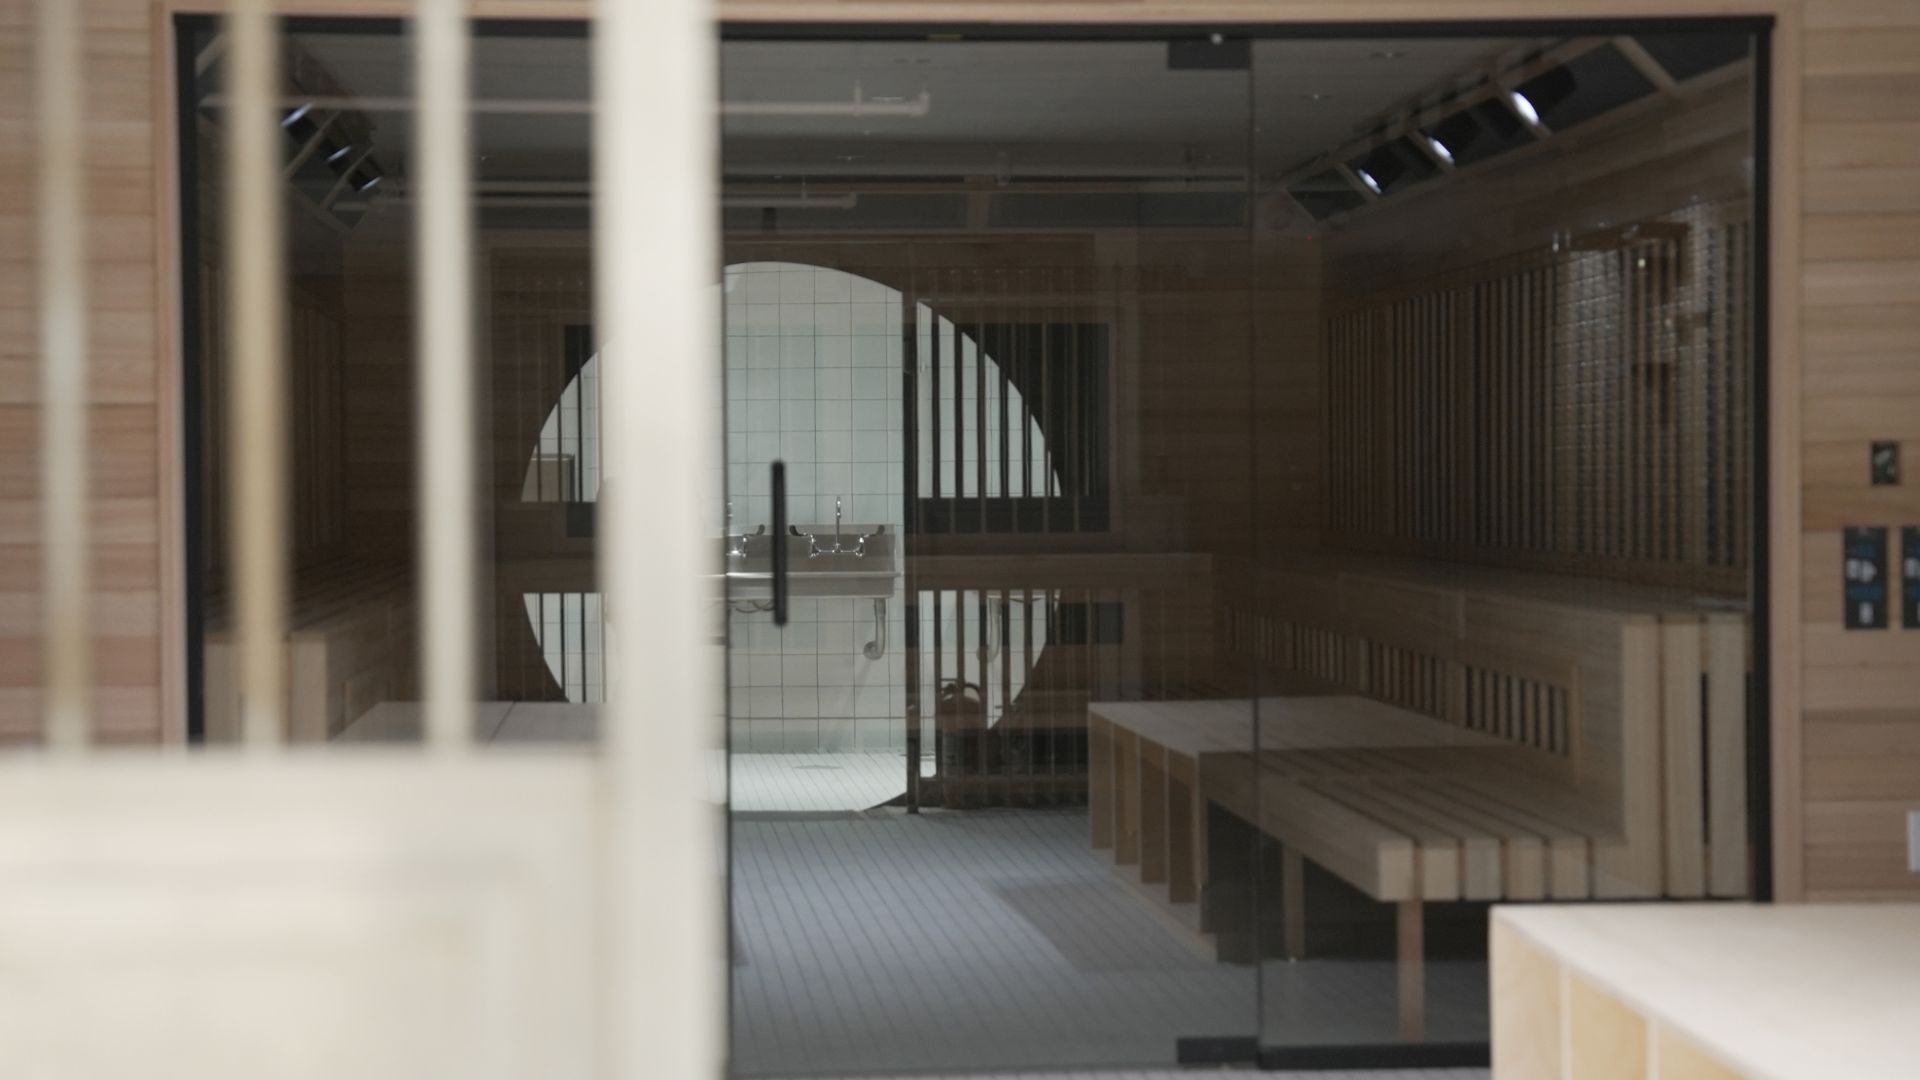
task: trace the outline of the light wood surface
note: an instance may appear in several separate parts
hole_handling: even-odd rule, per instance
[[[6,761],[0,791],[0,859],[12,884],[0,898],[0,993],[10,1004],[0,1022],[11,1073],[52,1077],[153,1075],[159,1061],[176,1075],[417,1078],[427,1076],[585,1078],[604,1074],[590,1066],[596,1029],[593,974],[604,961],[595,839],[605,787],[592,759],[583,753],[494,754],[428,767],[419,754],[360,750],[276,757],[215,751],[193,757],[107,756],[64,767],[37,757]]]
[[[414,589],[404,568],[381,564],[359,564],[342,561],[309,569],[292,595],[290,626],[284,637],[288,679],[286,737],[298,742],[321,743],[335,737],[379,702],[413,697],[418,683]],[[205,703],[207,740],[226,743],[237,738],[240,688],[236,678],[234,640],[224,596],[209,597],[207,613]]]
[[[1493,916],[1494,1067],[1496,1077],[1645,1077],[1649,1080],[1876,1079],[1913,1076],[1913,1060],[1920,1047],[1910,1019],[1911,1003],[1920,991],[1920,908],[1907,905],[1711,905],[1498,907]]]
[[[1612,825],[1596,842],[1591,868],[1598,896],[1700,895],[1708,888],[1708,830],[1724,843],[1715,895],[1749,896],[1744,734],[1729,718],[1746,712],[1745,620],[1723,602],[1676,590],[1615,584],[1599,590],[1574,578],[1379,557],[1298,556],[1287,569],[1254,571],[1252,588],[1231,569],[1217,576],[1239,582],[1224,599],[1227,649],[1247,657],[1259,671],[1358,692],[1487,736],[1525,760],[1541,780],[1562,784],[1567,799]],[[1720,673],[1702,688],[1703,654],[1715,649]],[[1711,762],[1717,787],[1703,787],[1702,762]],[[1662,806],[1696,808],[1663,815]]]
[[[1364,697],[1304,696],[1193,702],[1094,703],[1088,707],[1091,843],[1125,873],[1188,925],[1202,925],[1192,903],[1212,885],[1195,854],[1210,847],[1208,807],[1218,807],[1254,825],[1282,849],[1282,947],[1291,959],[1301,956],[1306,936],[1300,865],[1309,860],[1378,901],[1396,904],[1401,1037],[1418,1041],[1425,1031],[1423,907],[1427,901],[1577,899],[1618,894],[1622,882],[1674,896],[1702,896],[1706,871],[1701,812],[1700,624],[1676,622],[1642,626],[1644,642],[1670,651],[1667,682],[1648,686],[1692,700],[1667,703],[1669,714],[1685,719],[1661,732],[1657,707],[1641,723],[1654,775],[1668,775],[1670,798],[1641,817],[1630,807],[1595,810],[1559,778],[1539,773],[1539,758],[1505,740]],[[1625,1041],[1621,1018],[1608,1015],[1581,1039],[1597,1044]],[[1170,784],[1171,777],[1191,775],[1192,786]]]

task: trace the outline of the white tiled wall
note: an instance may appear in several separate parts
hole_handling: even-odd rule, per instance
[[[790,521],[805,530],[831,529],[837,496],[850,532],[884,525],[897,536],[904,522],[904,430],[901,395],[901,295],[895,290],[842,271],[781,263],[756,263],[729,267],[726,273],[727,475],[735,533],[771,525],[769,463],[782,458],[787,464]],[[785,751],[899,748],[904,742],[903,602],[898,589],[888,608],[888,650],[879,661],[866,659],[863,649],[876,633],[872,602],[846,599],[794,600],[786,629],[775,628],[763,611],[731,614],[731,710],[736,750]]]
[[[904,431],[901,384],[903,299],[899,291],[843,271],[783,263],[750,263],[726,270],[727,484],[735,534],[771,526],[770,463],[781,458],[787,465],[790,522],[807,530],[831,529],[837,496],[849,532],[883,525],[898,536],[904,523]],[[760,610],[731,613],[731,718],[736,751],[773,752],[899,748],[905,746],[904,593],[898,588],[888,606],[888,648],[881,660],[867,660],[863,649],[876,633],[871,601],[795,600],[784,631]],[[958,389],[971,438],[978,354],[971,340],[923,306],[916,317],[924,368],[932,333],[941,333],[944,350],[958,349],[967,368]],[[1025,685],[1023,665],[1006,677],[958,654],[944,666],[947,676],[982,686],[989,720]],[[950,415],[956,390],[949,377],[936,404],[923,370],[921,414],[937,407]],[[940,639],[952,648],[959,594],[944,599]],[[932,661],[922,664],[922,700],[930,723],[935,693]],[[1035,622],[1035,645],[1045,647],[1044,613],[1021,605],[1014,617]],[[988,423],[998,423],[1000,381],[988,377]],[[1008,415],[1027,425],[1018,391],[1008,391]],[[943,452],[944,491],[954,491],[953,452]],[[1048,491],[1051,474],[1036,472],[1025,491]],[[922,641],[935,641],[930,606],[922,611]],[[932,478],[932,453],[918,466],[923,486]],[[1029,436],[1045,462],[1044,439],[1036,425]],[[995,457],[990,495],[999,495]],[[977,617],[967,639],[977,646]],[[979,597],[966,594],[969,611]]]

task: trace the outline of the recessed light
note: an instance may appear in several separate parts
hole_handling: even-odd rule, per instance
[[[1402,50],[1390,49],[1374,50],[1369,55],[1371,59],[1388,60],[1397,60],[1406,58],[1408,54]]]
[[[1383,194],[1382,186],[1369,171],[1363,168],[1355,170],[1356,174],[1375,195]]]
[[[1332,93],[1322,92],[1304,92],[1299,95],[1304,99],[1315,102],[1326,101],[1333,97]]]
[[[1425,136],[1427,143],[1436,155],[1449,164],[1454,164],[1454,156],[1450,149],[1439,138],[1432,136]]]

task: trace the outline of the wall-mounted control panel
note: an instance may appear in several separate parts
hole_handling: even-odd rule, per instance
[[[1902,626],[1906,629],[1920,629],[1920,526],[1908,526],[1902,530],[1901,583]]]
[[[1888,530],[1883,527],[1847,527],[1843,535],[1843,564],[1844,624],[1847,629],[1885,629],[1888,624]]]
[[[1910,810],[1908,814],[1909,868],[1911,872],[1920,873],[1920,810]]]

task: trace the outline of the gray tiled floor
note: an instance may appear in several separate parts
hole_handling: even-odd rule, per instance
[[[1370,1070],[1327,1072],[1278,1072],[1235,1069],[1198,1071],[1184,1070],[1019,1073],[1009,1073],[931,1076],[923,1074],[883,1078],[877,1080],[1487,1080],[1490,1074],[1484,1069],[1398,1070]],[[858,1080],[876,1080],[870,1076]]]
[[[1085,812],[998,810],[908,816],[891,810],[852,815],[738,819],[733,833],[737,960],[734,985],[734,1067],[741,1076],[877,1076],[945,1071],[960,1075],[1029,1070],[1171,1066],[1178,1037],[1252,1034],[1257,1027],[1253,969],[1216,963],[1195,941],[1174,930],[1088,850]],[[1393,1039],[1395,984],[1390,964],[1324,960],[1269,967],[1268,991],[1273,1041],[1372,1041]],[[1437,1037],[1472,1037],[1484,1022],[1484,967],[1434,964],[1432,1020]],[[1482,1080],[1483,1071],[1414,1074],[1430,1080]],[[1346,1073],[1339,1080],[1402,1075]]]
[[[933,1076],[888,1076],[880,1080],[1488,1080],[1488,1072],[1482,1068],[1365,1068],[1344,1072],[1260,1072],[1243,1068],[1210,1068],[1196,1071],[1183,1068],[1157,1068],[1149,1071],[1101,1072],[995,1072],[988,1074]],[[877,1080],[869,1075],[857,1080]]]

